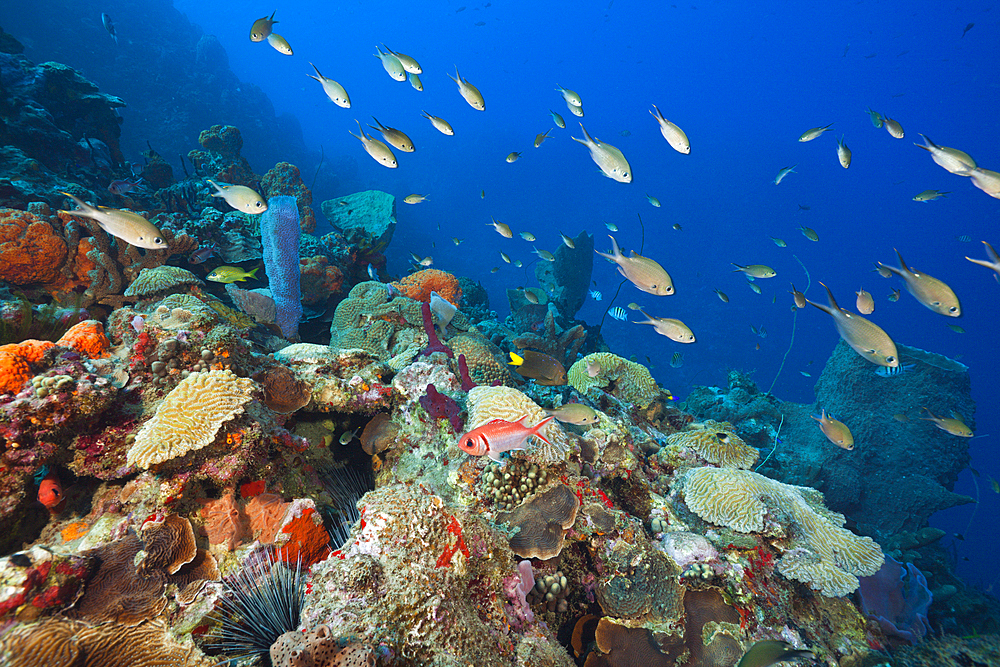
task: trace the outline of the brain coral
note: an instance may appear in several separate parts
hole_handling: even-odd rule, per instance
[[[155,268],[144,268],[124,292],[124,296],[146,298],[157,293],[192,284],[204,284],[194,273],[182,268],[168,265],[163,265]]]
[[[480,387],[473,388],[469,391],[467,409],[469,415],[466,426],[467,430],[475,429],[494,419],[501,419],[513,422],[527,414],[526,425],[535,425],[547,417],[547,413],[522,392],[509,387]],[[556,420],[552,420],[540,432],[550,441],[551,447],[536,439],[529,450],[537,455],[544,463],[552,463],[564,460],[573,444]]]
[[[214,370],[204,373],[193,373],[179,383],[160,403],[153,417],[142,426],[126,456],[127,462],[143,469],[203,448],[212,443],[222,424],[243,411],[243,407],[251,398],[255,385],[251,380],[241,378],[228,370]]]
[[[669,557],[659,551],[644,551],[641,547],[622,542],[615,547],[608,560],[607,573],[598,584],[596,592],[597,600],[605,614],[623,619],[667,621],[675,621],[683,615],[684,588],[677,582],[681,571]]]
[[[400,281],[392,283],[401,293],[408,297],[421,302],[429,302],[432,290],[457,307],[460,305],[462,291],[457,278],[451,274],[437,269],[425,269],[414,273],[401,279]]]
[[[594,387],[605,389],[621,400],[636,404],[645,409],[661,392],[646,367],[607,352],[597,352],[589,355],[573,364],[568,373],[568,382],[580,393],[586,394]],[[593,368],[595,364],[599,371],[592,377],[588,371],[588,364]]]
[[[331,327],[331,337],[330,348],[335,349],[362,349],[384,361],[404,351],[412,345],[425,346],[427,339],[424,333],[419,302],[403,297],[389,298],[389,289],[381,283],[369,281],[357,284],[345,299],[338,304]]]
[[[746,445],[744,441],[732,431],[730,425],[709,420],[700,424],[691,424],[688,430],[670,435],[667,439],[667,445],[676,445],[694,450],[705,460],[725,468],[750,468],[757,461],[759,454],[757,450]]]
[[[15,285],[25,285],[37,283],[50,283],[62,278],[60,270],[67,257],[66,243],[49,224],[31,213],[14,209],[2,208],[0,212],[0,279]]]
[[[823,594],[832,597],[847,595],[859,587],[858,576],[871,576],[881,568],[884,558],[880,547],[868,537],[858,536],[843,528],[845,517],[824,507],[822,494],[814,489],[784,484],[747,470],[702,467],[689,470],[681,478],[686,503],[691,510],[705,521],[726,526],[737,532],[763,532],[765,515],[771,510],[789,518],[792,544],[775,566],[786,577],[806,583]]]

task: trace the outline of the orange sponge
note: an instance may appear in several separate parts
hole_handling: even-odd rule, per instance
[[[400,281],[392,283],[403,295],[418,301],[429,302],[432,291],[437,293],[443,298],[458,307],[461,301],[462,291],[455,276],[447,272],[435,269],[426,269],[414,273],[401,279]]]
[[[55,343],[60,346],[72,348],[77,352],[92,359],[100,358],[106,355],[110,347],[110,342],[104,332],[103,325],[98,320],[85,320],[74,325]]]

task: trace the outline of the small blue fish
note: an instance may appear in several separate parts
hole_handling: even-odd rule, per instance
[[[786,167],[781,169],[778,173],[773,182],[777,186],[789,173],[798,173],[794,171],[797,164],[790,167]]]
[[[367,267],[367,272],[372,281],[381,282],[377,272],[373,265],[370,262]]]
[[[620,307],[614,307],[608,311],[608,315],[617,320],[622,321],[627,321],[627,311]]]
[[[603,297],[601,292],[597,290],[590,290],[588,293],[591,298],[595,301],[601,301]]]
[[[811,374],[807,372],[803,371],[800,371],[800,374],[805,377],[811,377]]]
[[[914,368],[914,364],[905,364],[895,367],[887,367],[881,366],[873,372],[880,377],[894,377],[899,376]]]

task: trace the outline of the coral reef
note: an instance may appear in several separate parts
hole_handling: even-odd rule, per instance
[[[361,254],[368,255],[381,252],[389,245],[396,226],[395,196],[376,190],[369,190],[325,201],[320,205],[323,214],[334,228],[338,230],[349,245],[356,247]]]
[[[436,269],[425,269],[411,274],[392,284],[401,294],[417,301],[426,302],[431,301],[431,293],[434,292],[453,305],[460,306],[462,294],[457,278],[452,274]]]
[[[659,396],[660,391],[648,370],[643,366],[607,352],[597,352],[589,355],[573,364],[568,372],[569,383],[582,394],[589,395],[596,389],[603,389],[622,401],[633,403],[644,409],[648,406]]]
[[[279,162],[261,178],[260,183],[262,190],[262,195],[267,198],[278,196],[291,196],[295,198],[299,214],[299,221],[301,232],[312,234],[316,227],[316,218],[312,208],[312,194],[302,180],[298,167],[286,162]]]

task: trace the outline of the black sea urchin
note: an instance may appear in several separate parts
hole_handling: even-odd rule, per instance
[[[374,489],[374,481],[370,467],[359,468],[349,464],[338,467],[333,466],[320,471],[319,476],[324,489],[333,501],[333,506],[324,506],[321,510],[325,520],[325,524],[334,548],[342,547],[348,540],[352,527],[361,518],[356,504],[365,493]]]
[[[305,584],[300,559],[293,567],[272,556],[272,550],[268,549],[251,556],[247,563],[233,576],[223,581],[224,593],[219,602],[220,608],[214,614],[220,625],[208,647],[227,655],[227,659],[215,664],[220,665],[230,660],[251,657],[265,667],[272,667],[269,651],[272,644],[283,634],[297,629],[300,621],[300,613],[304,603]]]

